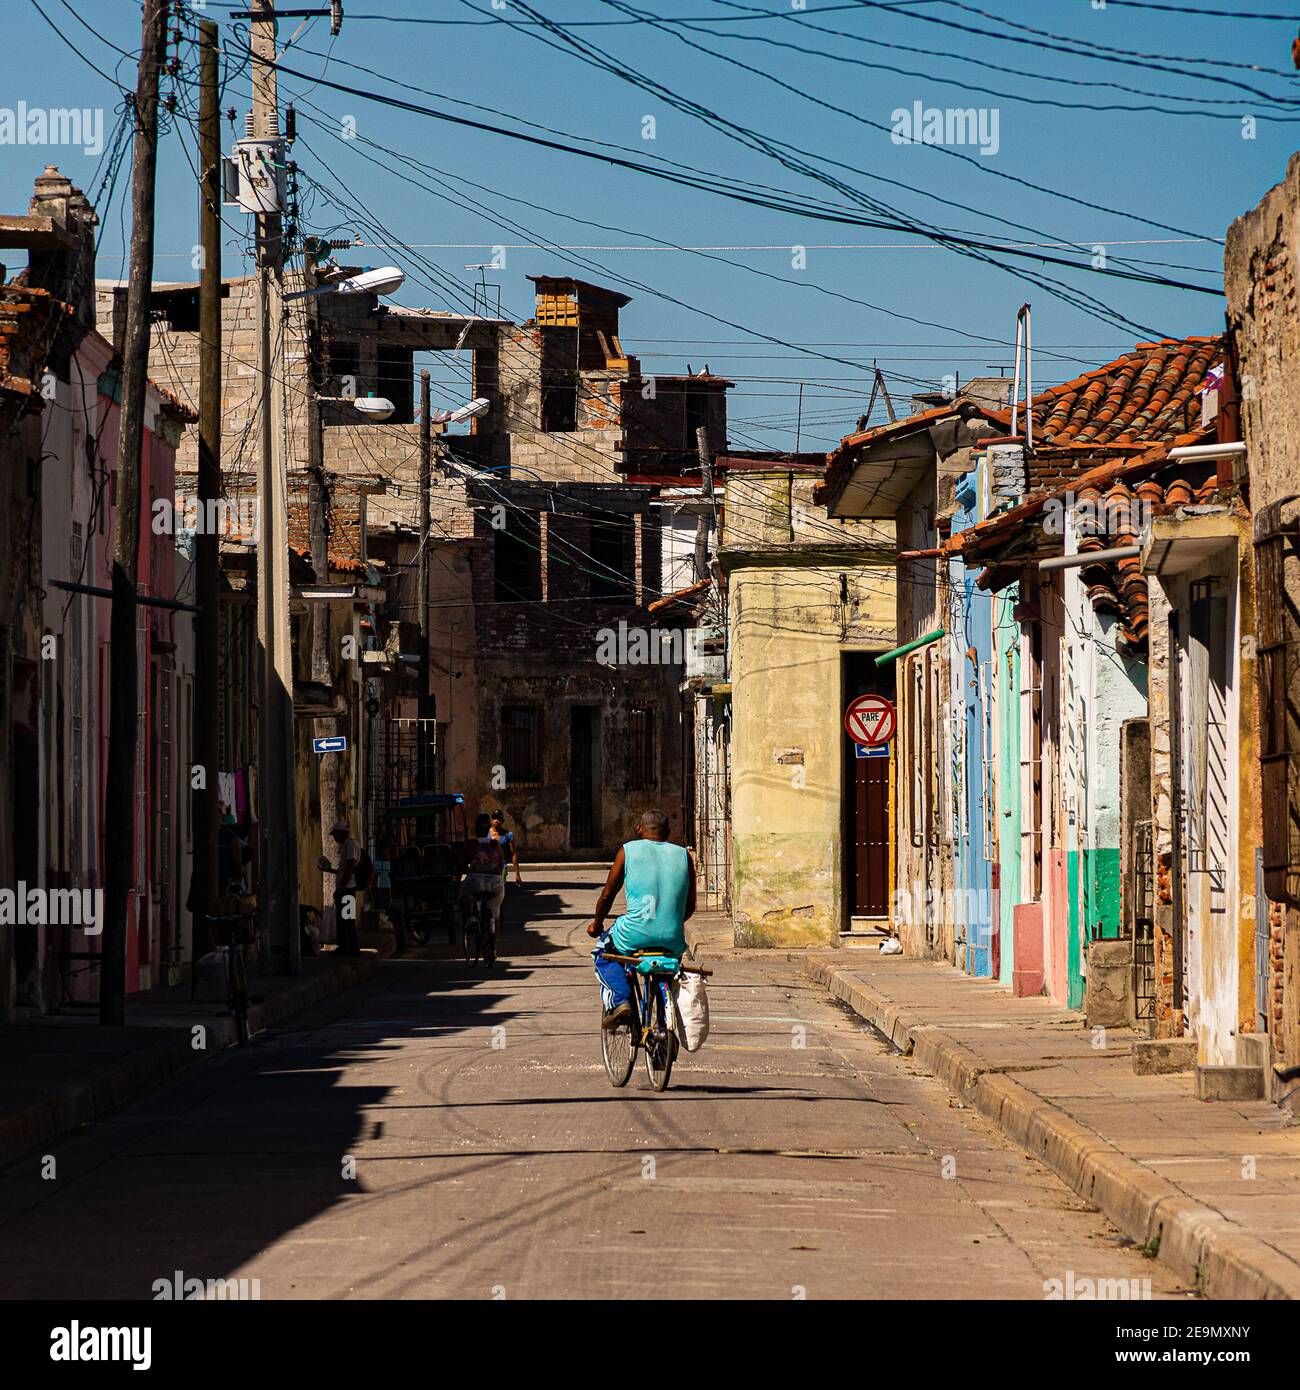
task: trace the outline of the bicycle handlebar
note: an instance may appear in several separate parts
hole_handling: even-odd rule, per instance
[[[603,959],[631,965],[637,965],[645,957],[629,956],[607,952],[602,952]],[[679,963],[679,970],[683,973],[694,973],[703,976],[712,976],[714,970],[704,967]]]

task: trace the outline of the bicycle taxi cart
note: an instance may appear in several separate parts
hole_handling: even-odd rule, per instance
[[[399,952],[410,939],[424,945],[438,929],[446,932],[448,944],[454,944],[459,926],[458,901],[462,847],[468,839],[463,793],[421,793],[403,798],[387,812],[385,831],[390,847],[390,909]]]

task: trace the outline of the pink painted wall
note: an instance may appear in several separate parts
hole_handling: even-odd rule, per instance
[[[1046,856],[1046,880],[1044,886],[1045,968],[1047,993],[1056,1002],[1065,1005],[1068,1001],[1069,982],[1068,975],[1068,941],[1070,925],[1070,916],[1066,850],[1048,849]]]

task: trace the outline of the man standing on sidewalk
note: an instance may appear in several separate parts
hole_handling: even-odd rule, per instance
[[[360,908],[360,870],[363,852],[358,841],[352,837],[346,821],[340,820],[332,827],[331,836],[340,847],[340,863],[336,872],[325,855],[320,858],[319,867],[323,872],[335,874],[334,904],[337,942],[336,955],[354,957],[360,954],[358,927]]]

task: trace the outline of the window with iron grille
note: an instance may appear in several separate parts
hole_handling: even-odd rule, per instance
[[[659,784],[655,756],[655,719],[653,710],[645,707],[632,707],[628,715],[628,745],[627,750],[628,788],[654,788]]]
[[[501,707],[500,724],[500,761],[505,770],[506,784],[511,787],[541,784],[542,778],[541,710],[533,705],[505,705]]]

